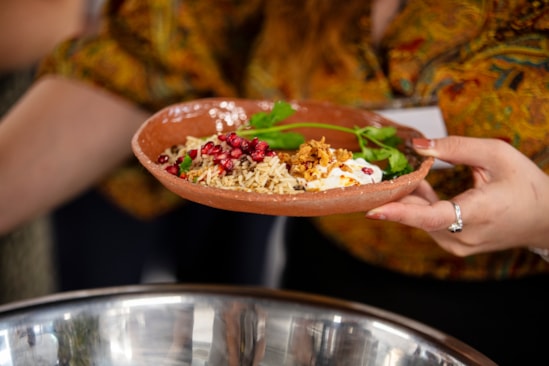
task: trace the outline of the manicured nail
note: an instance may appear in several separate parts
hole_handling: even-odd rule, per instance
[[[434,147],[434,141],[430,139],[422,138],[413,138],[412,141],[413,147],[419,149],[430,149]]]
[[[377,209],[372,209],[374,210],[371,210],[366,213],[366,217],[370,219],[381,220],[386,220],[386,216],[381,212],[375,210]]]

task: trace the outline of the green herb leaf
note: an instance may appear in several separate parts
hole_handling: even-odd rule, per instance
[[[341,131],[354,134],[357,138],[361,151],[353,153],[355,158],[361,157],[370,162],[388,160],[388,167],[384,172],[384,179],[389,179],[409,173],[413,170],[404,154],[396,147],[401,141],[397,134],[396,128],[392,126],[378,127],[372,126],[349,128],[325,123],[309,122],[298,122],[275,126],[276,123],[284,120],[296,112],[289,103],[282,101],[276,101],[270,113],[259,112],[251,116],[249,129],[241,128],[236,131],[240,136],[254,136],[267,142],[272,149],[283,149],[288,150],[297,149],[305,140],[304,136],[295,132],[287,132],[286,130],[304,127],[311,128],[321,128]]]
[[[264,112],[259,112],[253,115],[250,119],[250,125],[255,128],[265,128],[270,127],[279,122],[291,116],[296,112],[289,103],[282,101],[278,101],[274,103],[272,110],[268,113]]]
[[[272,133],[256,134],[255,136],[262,140],[266,141],[269,145],[269,147],[273,149],[286,150],[290,150],[295,149],[305,142],[305,138],[302,134],[294,132],[275,132],[277,133]]]
[[[182,172],[187,172],[190,170],[192,163],[192,159],[187,153],[179,165],[179,174],[184,173]]]

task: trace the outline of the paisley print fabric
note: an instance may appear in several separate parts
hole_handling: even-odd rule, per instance
[[[546,156],[549,139],[549,1],[519,0],[459,0],[453,1],[409,0],[389,26],[379,48],[374,47],[370,38],[370,3],[356,0],[346,2],[344,7],[336,1],[308,0],[299,3],[292,0],[158,0],[154,1],[118,0],[109,2],[105,8],[105,24],[98,35],[62,44],[43,65],[41,74],[54,73],[79,79],[118,94],[153,112],[172,103],[210,96],[234,96],[271,99],[288,98],[326,100],[352,106],[371,106],[404,97],[422,101],[438,100],[449,134],[501,138],[522,151],[549,173]],[[319,228],[335,242],[369,263],[411,275],[470,280],[508,278],[549,271],[549,265],[524,249],[458,258],[443,251],[423,232],[396,224],[368,221],[360,214],[321,217],[313,220]],[[133,161],[101,184],[106,194],[135,215],[145,218],[160,214],[184,202],[163,189]],[[472,184],[468,169],[458,166],[452,169],[431,172],[428,178],[443,197],[451,196]]]

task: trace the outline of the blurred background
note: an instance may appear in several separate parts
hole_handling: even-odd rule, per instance
[[[103,0],[3,0],[0,5],[0,118],[17,102],[34,80],[35,70],[42,57],[52,50],[55,45],[68,38],[88,32],[93,32],[98,25]],[[49,217],[42,217],[22,227],[7,235],[0,236],[0,304],[47,294],[57,291],[57,282]]]

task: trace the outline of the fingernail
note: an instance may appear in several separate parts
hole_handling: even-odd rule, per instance
[[[383,213],[374,209],[372,210],[371,210],[366,213],[366,217],[370,219],[381,220],[385,220],[386,218],[386,217]]]
[[[413,147],[419,149],[430,149],[434,147],[434,141],[430,139],[422,138],[413,138],[412,141]]]

